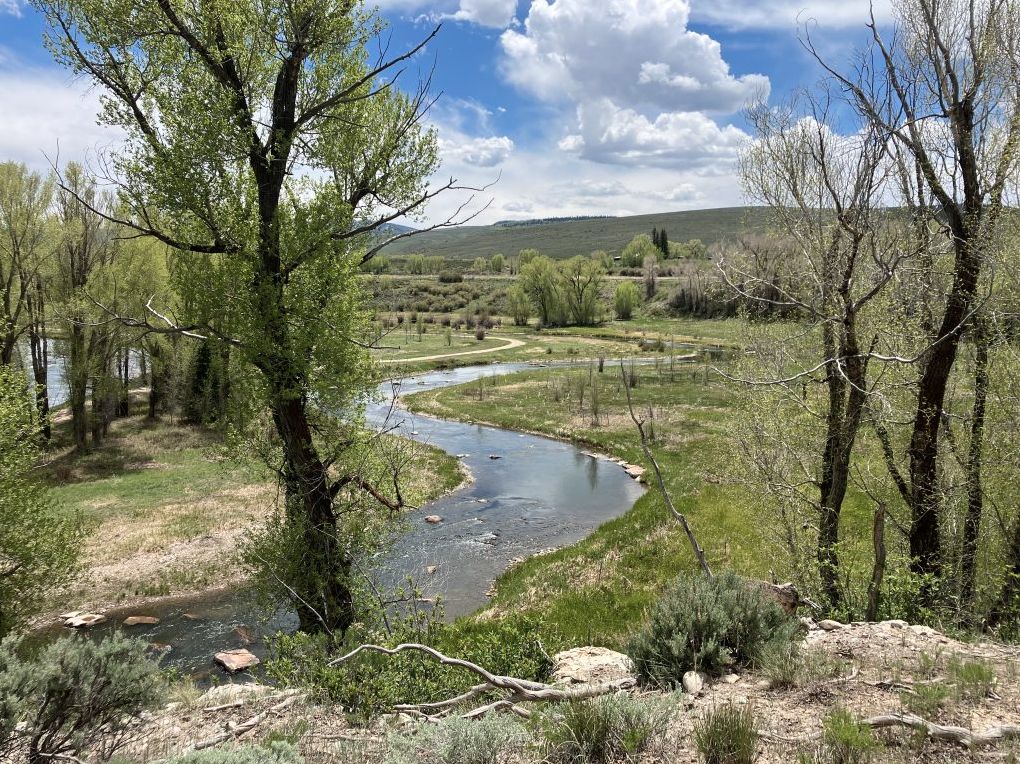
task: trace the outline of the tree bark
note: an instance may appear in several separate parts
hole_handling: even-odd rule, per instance
[[[29,339],[35,390],[36,406],[42,434],[46,441],[51,440],[52,431],[49,413],[48,378],[48,355],[45,304],[45,295],[41,279],[35,278],[34,288],[28,295],[27,306],[29,318]]]
[[[967,483],[968,506],[964,521],[961,566],[960,600],[962,621],[972,623],[974,614],[973,605],[976,584],[977,560],[984,499],[982,477],[984,428],[985,424],[988,388],[990,383],[989,370],[989,336],[984,320],[979,316],[973,324],[973,337],[975,345],[974,394],[971,428],[971,434],[965,471]]]

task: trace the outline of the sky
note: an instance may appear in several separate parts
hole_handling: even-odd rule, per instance
[[[829,62],[844,66],[867,38],[868,0],[443,0],[379,0],[379,13],[388,23],[389,49],[396,54],[410,49],[440,23],[441,31],[403,76],[410,86],[434,69],[432,93],[440,96],[427,118],[438,134],[442,164],[434,183],[450,180],[485,191],[444,194],[432,204],[423,222],[443,221],[465,202],[473,223],[578,215],[626,215],[741,205],[744,201],[736,171],[736,155],[751,137],[743,114],[749,103],[764,97],[773,102],[786,100],[796,88],[813,86],[823,73],[802,43],[807,34]],[[42,43],[43,20],[24,0],[0,0],[0,158],[19,161],[41,170],[116,145],[117,134],[97,124],[98,94],[54,64]],[[889,21],[889,0],[873,0],[878,23]]]

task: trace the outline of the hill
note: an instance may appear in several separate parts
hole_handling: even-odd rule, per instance
[[[538,221],[502,222],[487,226],[466,226],[427,232],[395,242],[383,251],[387,256],[400,256],[415,253],[444,256],[449,260],[471,260],[480,256],[488,258],[497,253],[512,255],[526,248],[533,248],[553,258],[565,258],[601,249],[618,254],[637,233],[650,233],[653,227],[666,230],[670,240],[678,242],[699,238],[707,245],[743,233],[764,232],[768,213],[765,208],[736,207],[690,211],[660,213],[622,217],[574,219],[546,222]]]

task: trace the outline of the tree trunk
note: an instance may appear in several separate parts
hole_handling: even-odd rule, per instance
[[[971,428],[971,435],[965,468],[967,483],[968,507],[964,521],[961,560],[961,577],[960,600],[962,620],[972,624],[974,615],[973,604],[976,583],[977,561],[983,505],[982,467],[983,453],[983,439],[989,379],[989,337],[984,320],[980,316],[974,321],[973,334],[976,351],[974,377],[974,397]]]
[[[865,620],[871,622],[877,619],[880,602],[882,584],[885,572],[887,555],[884,537],[885,533],[885,515],[886,509],[884,504],[879,503],[875,511],[873,535],[874,561],[872,575],[868,590],[868,601]]]
[[[48,350],[47,346],[44,293],[41,280],[37,278],[34,285],[34,292],[29,293],[27,304],[29,319],[29,338],[35,389],[36,406],[43,436],[49,442],[52,434],[49,412],[48,381]]]
[[[86,406],[89,370],[87,349],[84,327],[73,321],[70,324],[69,348],[66,375],[69,392],[69,399],[73,440],[76,450],[83,451],[87,448],[87,438],[90,425]]]

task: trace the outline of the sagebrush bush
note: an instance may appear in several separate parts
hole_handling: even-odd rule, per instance
[[[705,764],[752,764],[757,757],[759,742],[753,711],[750,707],[727,704],[708,711],[700,722],[695,724],[693,733],[696,747],[700,757]]]
[[[676,686],[686,672],[694,670],[718,675],[733,667],[753,664],[767,650],[775,650],[792,641],[799,627],[798,622],[787,615],[755,586],[750,586],[734,573],[727,572],[712,578],[683,576],[654,606],[643,628],[632,637],[626,651],[634,662],[639,676],[664,686]]]
[[[73,637],[60,639],[42,648],[34,659],[22,657],[22,640],[9,638],[0,643],[0,754],[23,747],[29,764],[53,761],[69,755],[90,754],[103,761],[128,741],[133,721],[143,711],[156,707],[166,696],[166,682],[157,663],[146,655],[146,643],[116,634],[97,643],[84,638]]]
[[[387,738],[388,749],[387,764],[500,764],[509,760],[517,753],[521,752],[530,744],[531,736],[516,719],[502,715],[490,714],[476,721],[453,717],[436,724],[422,725],[413,735],[394,731]]]
[[[629,758],[653,748],[661,739],[678,704],[672,697],[639,700],[622,694],[605,696],[548,707],[535,717],[535,725],[542,738],[542,746],[545,750],[545,761],[567,764],[613,761],[622,758]]]
[[[848,710],[842,707],[835,707],[823,721],[823,744],[829,761],[833,764],[866,764],[872,760],[874,753],[883,748],[870,727],[856,720]]]
[[[217,748],[191,752],[171,758],[160,764],[304,764],[304,761],[292,745],[282,742],[274,742],[264,746],[248,746],[235,749]]]

